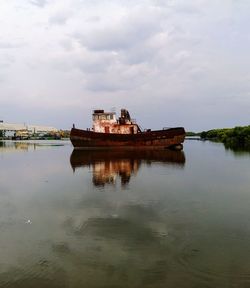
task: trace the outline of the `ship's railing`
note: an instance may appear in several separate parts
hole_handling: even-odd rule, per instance
[[[137,124],[136,119],[131,119],[131,123],[133,124]]]

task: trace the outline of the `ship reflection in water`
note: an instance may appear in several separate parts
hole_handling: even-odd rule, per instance
[[[185,163],[185,155],[183,151],[161,150],[141,150],[125,151],[127,150],[109,151],[100,150],[95,151],[77,150],[73,150],[70,158],[70,162],[74,172],[76,168],[88,166],[93,168],[93,184],[96,186],[103,186],[106,184],[115,184],[117,179],[119,178],[123,187],[129,183],[131,176],[136,174],[139,170],[142,163],[149,165],[154,162],[158,162],[164,165],[169,165],[183,168]]]

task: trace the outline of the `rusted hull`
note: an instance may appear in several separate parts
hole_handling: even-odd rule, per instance
[[[185,137],[185,130],[181,126],[176,128],[171,128],[164,130],[159,130],[139,133],[137,134],[120,134],[100,133],[72,128],[70,135],[70,139],[72,143],[75,148],[86,149],[101,149],[112,148],[129,148],[136,149],[134,148],[147,149],[162,149],[177,146],[181,146],[184,141]]]

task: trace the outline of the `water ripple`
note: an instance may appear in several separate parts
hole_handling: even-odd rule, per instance
[[[213,243],[210,248],[205,245],[195,246],[196,245],[187,244],[183,245],[176,256],[176,263],[182,267],[191,276],[195,278],[204,283],[211,283],[221,281],[230,280],[231,284],[233,282],[239,283],[239,281],[243,281],[246,283],[250,283],[250,274],[249,257],[243,258],[236,251],[243,248],[234,247],[230,250],[228,247],[224,247],[218,243],[217,245]]]

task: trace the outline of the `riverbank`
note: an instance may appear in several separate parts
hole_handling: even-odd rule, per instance
[[[218,141],[224,143],[225,146],[229,148],[236,148],[236,147],[244,149],[250,149],[250,126],[239,126],[232,128],[214,129],[206,131],[201,132],[200,137],[204,140],[211,140]]]

